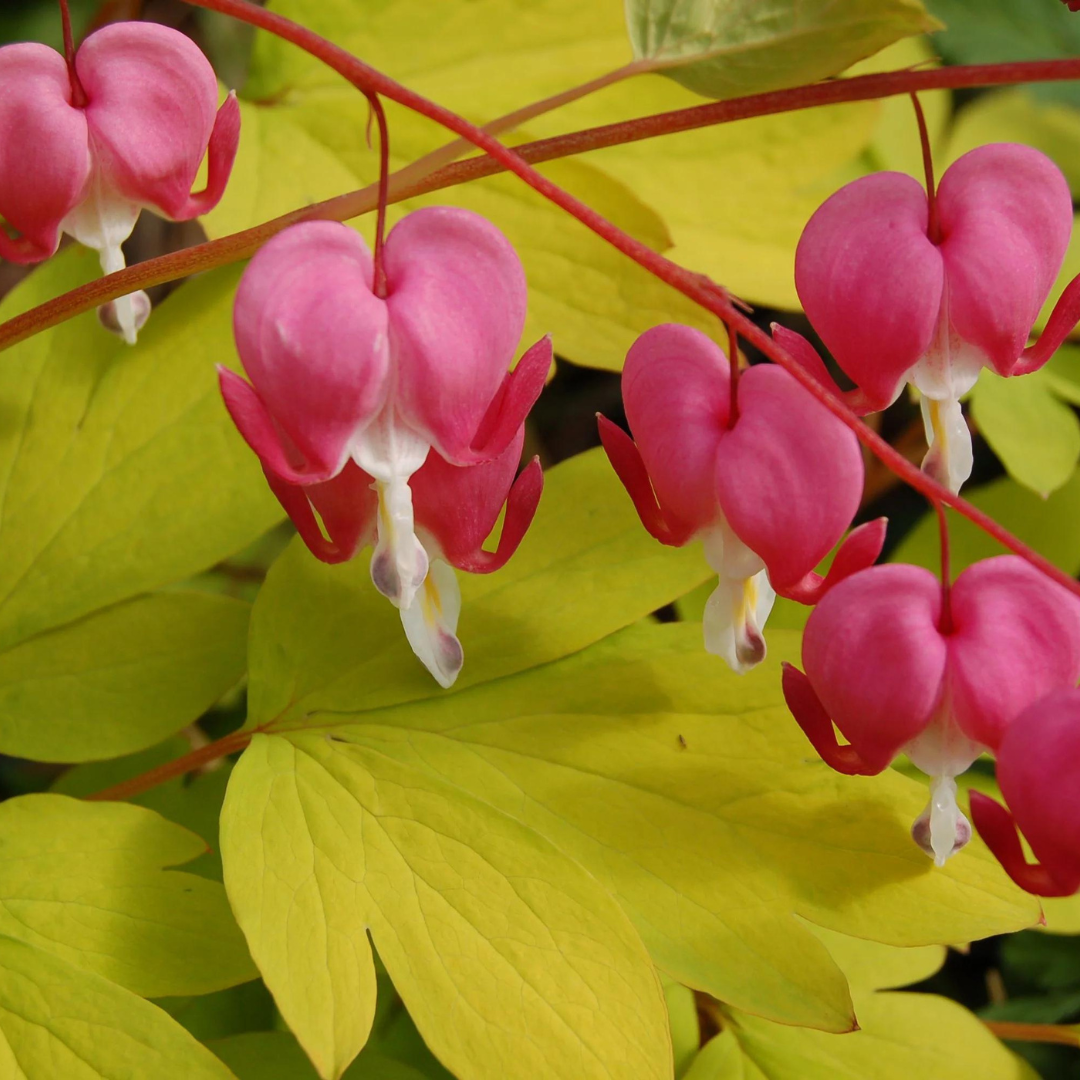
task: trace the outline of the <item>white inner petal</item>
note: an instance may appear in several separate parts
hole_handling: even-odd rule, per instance
[[[912,826],[912,834],[916,842],[940,867],[953,854],[964,846],[971,838],[971,825],[957,804],[957,788],[954,777],[965,771],[981,755],[985,748],[965,735],[955,722],[947,690],[935,718],[919,736],[904,748],[915,766],[930,777],[930,800],[926,808]]]
[[[98,252],[103,272],[108,275],[124,268],[126,264],[121,244],[130,237],[142,207],[122,196],[103,179],[99,170],[94,169],[87,195],[61,222],[61,229],[80,243]],[[103,321],[112,318],[127,344],[135,344],[138,329],[150,311],[146,294],[140,292],[111,301],[111,310],[103,315]]]
[[[400,612],[402,624],[413,651],[440,685],[448,689],[455,681],[463,665],[463,651],[456,634],[461,604],[461,595],[454,569],[440,558],[433,557],[430,562],[430,570],[416,597],[416,601]]]
[[[428,556],[415,531],[412,497],[408,480],[423,464],[430,449],[430,444],[399,419],[389,404],[353,441],[350,450],[356,464],[375,479],[374,489],[378,495],[377,540],[371,562],[371,577],[377,589],[403,611],[408,609],[428,572]]]
[[[907,380],[913,383],[922,395],[938,400],[959,399],[974,386],[983,367],[991,366],[987,353],[959,336],[949,319],[948,285],[946,281],[934,337],[925,355],[916,362],[907,374]]]
[[[940,400],[923,397],[920,404],[928,448],[922,463],[922,470],[956,494],[970,476],[973,466],[973,450],[971,434],[963,415],[960,403],[957,399]]]
[[[706,651],[723,658],[735,673],[743,674],[761,662],[767,653],[762,631],[775,600],[775,595],[761,561],[731,530],[725,521],[704,532],[702,536],[707,561],[719,576],[718,584],[707,602],[703,618],[703,630]]]

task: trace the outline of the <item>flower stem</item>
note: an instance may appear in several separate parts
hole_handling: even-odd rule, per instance
[[[246,747],[256,731],[252,730],[242,730],[230,734],[137,776],[85,797],[89,801],[115,801],[132,798],[162,784],[191,772]]]
[[[939,623],[939,629],[942,634],[951,634],[954,628],[951,606],[951,595],[952,583],[950,561],[950,541],[948,524],[944,508],[941,503],[934,501],[933,506],[937,516],[939,525],[940,547],[940,570],[942,601],[942,608]]]
[[[915,113],[921,144],[928,204],[928,222],[927,231],[928,237],[933,244],[939,245],[942,239],[937,208],[935,179],[930,139],[923,109],[916,93],[912,92],[910,97]]]
[[[1079,596],[1080,585],[984,514],[917,469],[863,423],[838,399],[733,305],[726,291],[705,277],[673,263],[622,230],[538,172],[518,154],[480,128],[373,69],[343,49],[293,21],[244,0],[186,0],[190,4],[229,15],[284,38],[321,60],[366,94],[377,93],[437,123],[480,148],[548,200],[560,207],[639,265],[736,329],[743,337],[790,373],[807,391],[855,433],[859,440],[905,481],[929,499],[954,507],[1000,542]],[[1072,75],[1080,74],[1080,60],[1044,63],[1043,68],[1054,65],[1057,78],[1063,77],[1062,68],[1067,67]],[[807,100],[818,87],[807,87],[794,104]],[[897,73],[909,79],[923,73]],[[902,92],[911,92],[912,86],[902,86]]]
[[[1080,1047],[1080,1030],[1073,1026],[1002,1021],[984,1021],[985,1026],[999,1038],[1012,1041],[1048,1043]]]
[[[384,110],[377,94],[371,94],[368,99],[379,128],[380,148],[379,177],[377,187],[377,210],[373,259],[373,292],[375,296],[385,300],[387,294],[387,285],[384,262],[385,228],[388,201],[389,155],[389,145],[387,123]]]
[[[1080,60],[1074,59],[957,67],[927,71],[902,70],[828,82],[681,109],[587,129],[520,145],[514,150],[522,160],[534,164],[627,143],[787,111],[908,94],[912,89],[929,90],[1080,78]],[[288,226],[307,220],[347,220],[371,211],[378,205],[376,184],[299,208],[252,228],[141,263],[78,288],[0,324],[0,351],[122,295],[251,257],[260,246]],[[390,175],[388,201],[392,203],[507,171],[501,163],[482,154],[428,173],[416,167],[423,161],[434,161],[452,146],[469,145],[467,140],[458,140]],[[601,82],[616,81],[606,75]],[[494,131],[502,121],[489,125]]]
[[[63,37],[65,58],[68,70],[72,94],[72,104],[80,108],[86,105],[87,99],[85,92],[77,73],[75,61],[76,48],[74,41],[68,0],[59,0]]]

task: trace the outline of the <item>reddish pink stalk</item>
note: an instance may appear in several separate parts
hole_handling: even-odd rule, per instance
[[[953,625],[951,603],[951,593],[952,587],[950,561],[950,542],[948,524],[944,508],[940,503],[934,503],[934,509],[938,518],[940,542],[940,572],[942,592],[942,608],[939,628],[942,634],[950,634],[953,630]]]
[[[72,28],[68,0],[59,0],[63,37],[65,58],[71,83],[72,95],[72,104],[78,107],[86,106],[86,95],[78,76],[75,64],[75,56],[76,50]]]
[[[88,801],[112,801],[132,798],[151,789],[246,747],[256,732],[248,730],[235,732],[137,776],[86,797]]]
[[[910,96],[916,116],[922,151],[928,206],[928,237],[934,244],[941,243],[941,231],[938,217],[935,180],[930,140],[925,116],[917,95],[913,92]]]
[[[915,467],[861,421],[786,352],[730,303],[727,292],[704,276],[688,271],[648,248],[531,167],[523,158],[476,125],[396,82],[333,43],[297,23],[244,0],[186,0],[190,4],[231,16],[288,40],[328,65],[367,95],[379,94],[432,120],[480,148],[548,200],[555,203],[635,262],[729,324],[771,359],[787,370],[803,387],[854,431],[860,441],[906,482],[928,498],[952,506],[1003,544],[1080,597],[1080,584],[996,523]]]
[[[384,110],[377,95],[373,94],[368,97],[369,104],[378,126],[380,143],[380,156],[375,237],[373,255],[373,291],[375,296],[384,299],[388,293],[384,263],[385,227],[388,200],[389,156],[388,129]]]

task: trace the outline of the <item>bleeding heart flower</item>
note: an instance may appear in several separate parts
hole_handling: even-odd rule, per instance
[[[766,655],[761,632],[777,593],[812,604],[837,581],[874,561],[885,537],[883,519],[852,532],[824,580],[812,570],[840,539],[858,507],[863,487],[863,463],[855,436],[780,367],[756,365],[740,375],[733,401],[729,360],[717,344],[695,329],[671,323],[647,331],[630,348],[623,371],[622,395],[633,440],[605,418],[598,418],[603,445],[648,531],[660,542],[680,547],[694,537],[702,539],[707,560],[720,579],[703,616],[706,649],[723,657],[736,672],[746,672]]]
[[[971,437],[958,401],[975,383],[983,366],[1003,376],[1031,372],[1047,361],[1076,321],[1063,310],[1034,347],[1026,348],[1033,325],[1062,264],[1072,228],[1072,203],[1068,185],[1058,168],[1040,152],[1018,144],[993,144],[963,154],[943,175],[936,196],[936,228],[932,225],[926,190],[909,175],[881,172],[852,182],[825,201],[807,224],[796,251],[795,282],[807,315],[842,369],[859,385],[852,402],[867,412],[887,407],[908,381],[920,390],[929,450],[924,468],[956,492],[971,473]]]
[[[940,865],[970,838],[970,825],[957,806],[955,780],[983,751],[997,748],[1009,724],[1028,705],[1053,690],[1073,686],[1080,677],[1080,604],[1072,595],[1016,556],[1001,556],[978,563],[964,571],[946,594],[939,580],[925,568],[899,564],[874,567],[848,578],[830,591],[810,617],[803,638],[802,659],[807,674],[785,664],[782,684],[789,708],[818,753],[834,770],[851,775],[876,775],[902,751],[931,779],[931,803],[912,829],[916,840]],[[834,722],[850,745],[839,746],[833,727]]]
[[[1011,722],[997,751],[997,778],[1009,810],[982,793],[971,792],[971,814],[979,833],[1011,877],[1021,888],[1040,896],[1068,896],[1080,889],[1080,691],[1074,689],[1059,690],[1029,706]],[[1017,834],[1018,825],[1039,862],[1033,865],[1027,862]]]
[[[461,649],[454,636],[460,600],[450,565],[473,572],[494,571],[510,557],[531,521],[541,491],[540,467],[533,463],[514,484],[526,416],[543,386],[552,358],[550,338],[530,348],[512,373],[506,373],[524,323],[526,291],[523,269],[511,245],[491,223],[468,211],[440,206],[412,212],[391,231],[384,248],[386,298],[374,295],[372,256],[356,231],[336,222],[310,222],[288,228],[259,250],[241,279],[233,316],[237,346],[251,383],[219,367],[222,394],[239,431],[262,461],[269,483],[313,553],[326,562],[344,561],[374,541],[371,573],[374,585],[398,607],[413,648],[443,686],[452,683],[461,665]],[[505,502],[508,511],[498,552],[480,549]]]
[[[234,94],[217,110],[217,84],[212,67],[195,44],[182,33],[154,23],[125,22],[109,25],[89,36],[77,51],[72,72],[61,55],[40,43],[24,43],[0,47],[0,214],[19,235],[14,239],[0,228],[0,257],[19,263],[37,262],[56,252],[62,231],[99,252],[106,274],[125,267],[121,244],[130,235],[142,207],[149,207],[174,220],[187,220],[214,208],[224,192],[238,146],[240,114]],[[103,321],[113,320],[130,343],[150,309],[144,293],[116,300],[103,315]],[[192,195],[191,188],[204,155],[208,160],[207,187]]]

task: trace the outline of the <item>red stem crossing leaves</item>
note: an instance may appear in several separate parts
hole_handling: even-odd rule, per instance
[[[984,514],[912,465],[857,417],[738,309],[721,287],[657,254],[536,171],[531,162],[743,118],[848,101],[864,100],[923,90],[1080,78],[1080,59],[952,68],[939,71],[903,71],[833,81],[705,105],[597,128],[511,150],[481,128],[401,85],[304,27],[243,0],[186,0],[193,5],[217,11],[281,36],[324,62],[368,95],[379,94],[431,119],[484,151],[487,156],[450,166],[433,175],[412,194],[506,170],[570,214],[645,269],[708,310],[790,373],[806,390],[852,429],[860,440],[894,472],[933,503],[954,508],[1005,546],[1079,596],[1079,584]],[[248,256],[270,236],[294,221],[338,215],[346,203],[356,215],[355,205],[366,192],[356,192],[181,254],[151,261],[75,291],[0,327],[0,349],[105,299],[146,285]],[[239,732],[128,782],[99,793],[95,798],[126,798],[248,744],[252,732]]]

